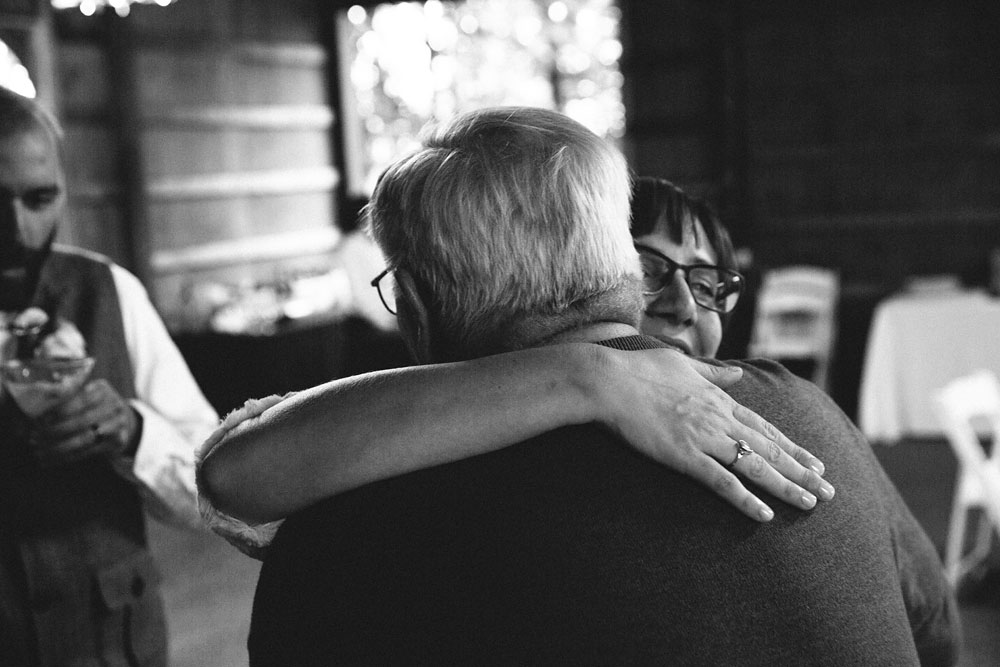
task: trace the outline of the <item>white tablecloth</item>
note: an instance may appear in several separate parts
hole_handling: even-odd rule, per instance
[[[980,291],[955,291],[939,293],[915,293],[892,297],[879,304],[873,315],[861,381],[858,411],[860,428],[871,441],[893,442],[904,436],[935,437],[942,435],[931,404],[933,392],[952,379],[982,368],[1000,373],[1000,300]]]

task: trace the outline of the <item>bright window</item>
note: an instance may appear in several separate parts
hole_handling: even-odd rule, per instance
[[[558,109],[605,137],[617,141],[625,131],[619,62],[622,49],[618,34],[619,11],[613,0],[466,0],[458,2],[429,1],[388,4],[367,8],[353,6],[338,17],[347,171],[345,184],[349,194],[367,196],[384,167],[415,148],[419,131],[427,122],[447,118],[455,113],[493,105],[524,105]]]
[[[28,97],[35,97],[36,91],[28,72],[12,49],[0,39],[0,85]]]

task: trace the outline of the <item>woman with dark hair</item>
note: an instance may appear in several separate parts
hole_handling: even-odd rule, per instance
[[[744,287],[744,278],[738,273],[732,241],[715,212],[706,202],[690,197],[674,184],[662,179],[640,178],[634,183],[632,203],[632,235],[642,263],[647,299],[641,326],[642,333],[653,336],[678,348],[687,355],[699,357],[716,357],[724,329]]]
[[[211,527],[249,554],[256,555],[268,544],[282,518],[321,499],[378,480],[492,451],[562,426],[597,421],[606,424],[639,451],[706,484],[755,521],[770,521],[774,512],[733,476],[738,473],[782,500],[805,510],[834,495],[832,486],[821,478],[824,465],[756,414],[738,405],[722,389],[738,381],[741,371],[719,367],[693,357],[713,358],[721,341],[724,319],[736,305],[744,281],[736,269],[731,240],[711,208],[662,179],[637,179],[633,193],[633,236],[641,259],[646,300],[640,329],[674,348],[628,353],[590,344],[560,344],[453,363],[411,367],[341,379],[292,395],[253,401],[228,417],[204,446],[197,477]],[[742,443],[737,457],[733,459],[733,441]]]

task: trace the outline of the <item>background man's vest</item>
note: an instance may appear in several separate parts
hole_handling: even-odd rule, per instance
[[[6,397],[0,405],[0,636],[0,664],[21,664],[20,652],[37,650],[41,664],[70,664],[82,647],[103,643],[99,626],[94,625],[94,613],[113,615],[148,592],[156,597],[156,574],[147,551],[142,506],[137,490],[104,459],[42,469],[30,457],[23,416]],[[106,379],[126,400],[135,396],[132,365],[126,347],[119,302],[109,264],[99,257],[58,248],[47,261],[34,302],[77,325],[95,362],[91,379]],[[163,625],[154,622],[159,639],[153,642],[162,644]],[[121,642],[122,627],[117,638],[107,638],[112,644]]]

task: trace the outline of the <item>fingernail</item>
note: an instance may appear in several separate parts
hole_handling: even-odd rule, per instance
[[[810,493],[803,493],[801,500],[802,504],[805,508],[809,509],[815,506],[817,502],[817,498]]]
[[[822,499],[827,501],[832,499],[835,495],[835,491],[834,487],[825,481],[821,483],[819,490],[819,495]]]
[[[822,476],[825,471],[825,466],[819,461],[814,461],[809,467],[818,474]]]
[[[759,511],[759,516],[762,521],[770,521],[774,516],[774,512],[768,506],[762,506]]]

